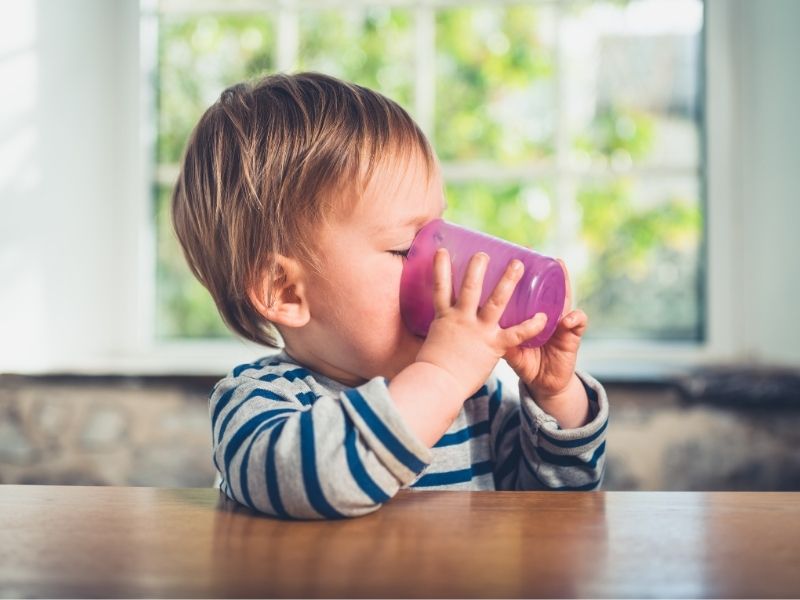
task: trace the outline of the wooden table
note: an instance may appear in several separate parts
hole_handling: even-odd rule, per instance
[[[228,500],[212,489],[177,489],[0,485],[0,596],[93,597],[301,597],[312,596],[339,597],[537,597],[800,597],[800,493],[682,493],[622,492],[578,493],[404,491],[373,515],[343,521],[285,522],[256,515]]]

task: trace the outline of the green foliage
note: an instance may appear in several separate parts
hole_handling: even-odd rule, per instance
[[[602,155],[608,158],[612,158],[620,152],[624,153],[633,160],[644,158],[652,148],[655,129],[654,119],[643,111],[611,105],[597,112],[589,130],[576,136],[574,142],[575,148],[583,151],[590,155]]]
[[[591,265],[580,273],[576,286],[580,291],[580,305],[592,318],[594,331],[603,331],[606,337],[629,337],[675,339],[698,339],[700,335],[699,300],[694,293],[698,288],[700,274],[698,269],[699,241],[698,232],[702,226],[702,215],[695,199],[677,196],[668,198],[653,206],[637,206],[633,198],[642,193],[630,178],[619,178],[614,180],[589,183],[580,188],[577,199],[583,213],[581,237],[591,256]]]
[[[170,217],[170,189],[163,186],[157,189],[156,212],[156,230],[158,253],[156,277],[156,330],[160,338],[197,338],[222,337],[231,335],[220,318],[209,293],[190,272],[174,234]]]
[[[163,164],[177,163],[190,132],[204,111],[217,99],[224,88],[272,69],[274,65],[275,32],[272,19],[261,15],[211,15],[199,17],[162,17],[160,21],[158,55],[158,161]]]
[[[437,74],[434,143],[442,161],[484,159],[508,164],[550,156],[553,151],[552,131],[538,117],[523,108],[537,102],[537,95],[547,94],[553,75],[553,50],[545,44],[538,31],[540,10],[534,6],[511,6],[503,7],[481,7],[451,8],[438,11],[436,18],[437,49],[436,60]]]
[[[517,184],[466,183],[468,184],[447,184],[446,189],[448,208],[445,219],[473,229],[479,230],[529,248],[544,252],[550,241],[549,237],[553,230],[551,213],[543,218],[533,218],[530,213],[529,203],[537,201],[548,203],[552,198],[552,190],[543,186],[525,186]]]
[[[408,10],[379,7],[370,7],[363,11],[319,11],[305,10],[300,13],[300,44],[298,62],[298,69],[324,72],[380,91],[413,113],[414,46],[413,18]]]

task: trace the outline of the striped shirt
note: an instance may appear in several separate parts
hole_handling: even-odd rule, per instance
[[[209,400],[213,447],[213,461],[218,473],[216,484],[228,497],[259,512],[283,518],[311,519],[353,517],[370,513],[392,498],[400,488],[448,490],[596,490],[601,484],[604,466],[608,403],[604,387],[587,373],[576,371],[589,397],[592,420],[578,429],[560,429],[556,420],[537,405],[522,382],[510,387],[494,373],[484,385],[466,401],[454,422],[433,448],[428,448],[408,427],[389,395],[388,380],[380,376],[351,388],[299,364],[283,351],[237,367],[215,385]]]

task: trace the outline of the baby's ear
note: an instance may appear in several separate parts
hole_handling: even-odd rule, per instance
[[[281,255],[275,255],[276,271],[277,275],[272,283],[270,295],[269,276],[265,276],[257,282],[255,286],[248,291],[249,297],[255,308],[270,322],[288,327],[301,327],[307,324],[310,319],[310,314],[308,300],[306,296],[306,282],[304,269],[297,260]]]

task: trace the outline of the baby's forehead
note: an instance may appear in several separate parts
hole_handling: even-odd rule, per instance
[[[349,212],[357,212],[366,213],[378,211],[384,216],[388,216],[397,211],[403,211],[410,207],[424,205],[430,201],[429,196],[442,192],[438,164],[429,164],[416,153],[412,156],[399,156],[390,155],[373,164],[369,172],[363,173],[361,177],[343,190],[349,203]]]

